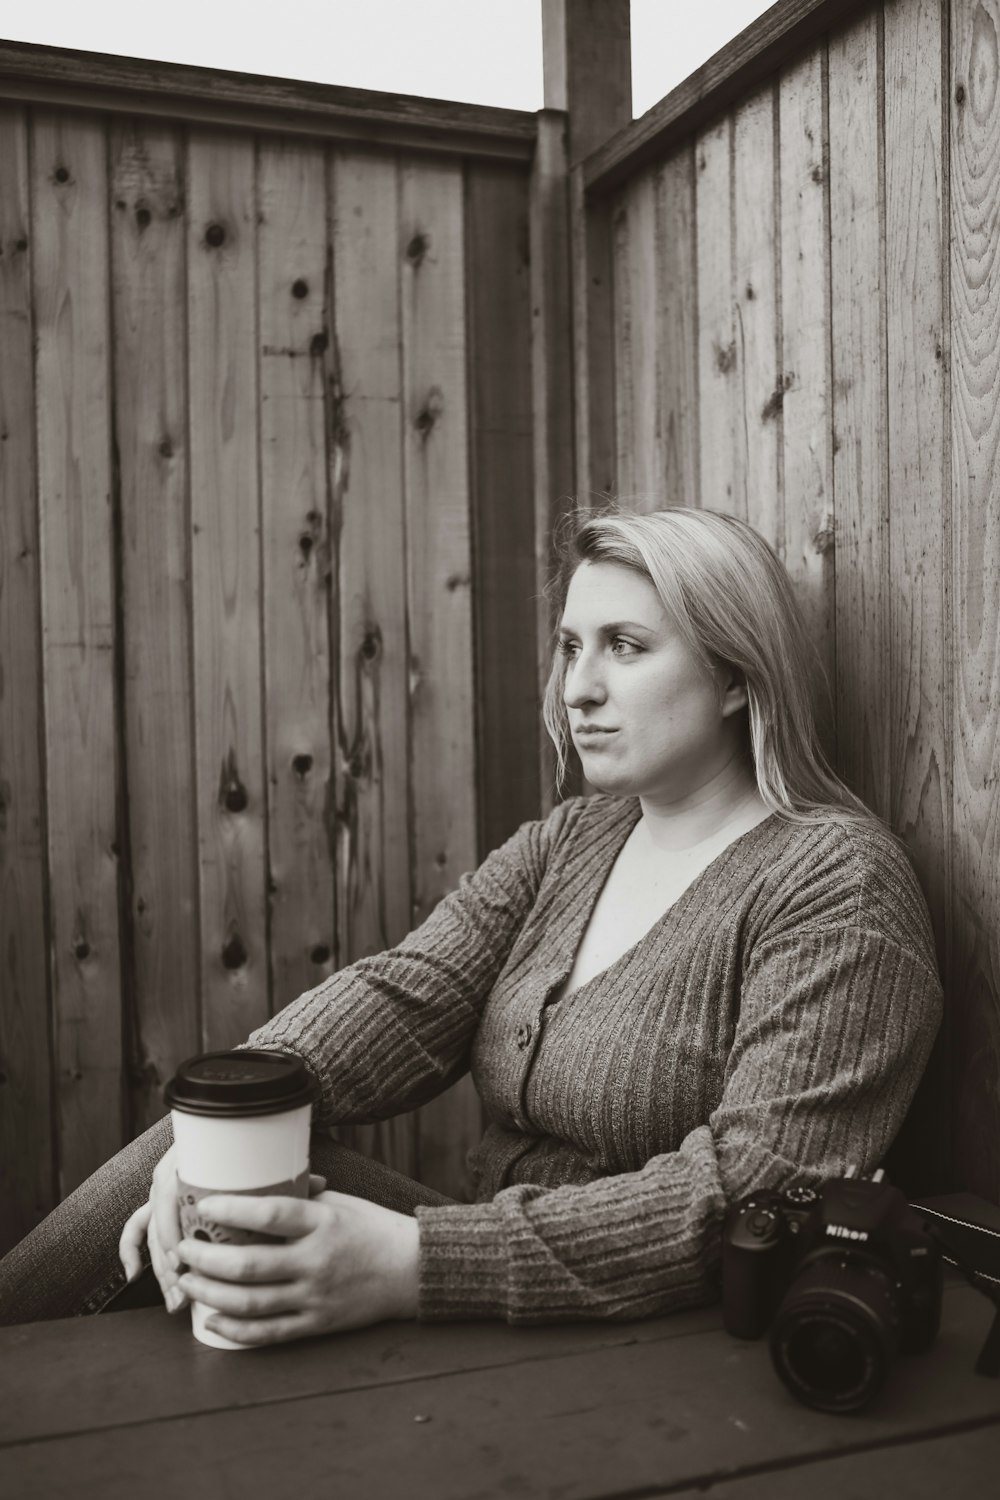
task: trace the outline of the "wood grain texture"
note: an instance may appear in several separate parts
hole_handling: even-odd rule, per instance
[[[783,502],[779,487],[778,455],[782,424],[783,381],[779,369],[779,323],[776,257],[774,85],[767,85],[742,102],[733,115],[733,301],[737,355],[737,401],[735,441],[736,510],[782,555],[784,551]]]
[[[736,436],[741,415],[738,404],[739,384],[739,357],[733,299],[733,245],[731,205],[732,121],[728,116],[697,138],[695,145],[696,173],[696,210],[700,504],[708,509],[741,514],[743,505],[736,464]]]
[[[401,166],[402,332],[411,748],[412,827],[412,919],[418,923],[477,861],[475,713],[467,391],[466,266],[462,170],[407,161]],[[481,1107],[468,1077],[448,1099],[425,1107],[420,1124],[420,1179],[434,1187],[463,1171],[466,1151],[481,1135]]]
[[[98,120],[62,118],[40,111],[35,115],[32,148],[32,224],[40,529],[52,971],[60,1190],[65,1193],[78,1184],[123,1142],[123,1099],[116,779],[111,484],[106,137]]]
[[[662,488],[658,473],[661,444],[657,349],[657,247],[656,228],[657,180],[655,172],[646,172],[633,179],[611,210],[614,237],[613,276],[615,399],[617,470],[617,494],[623,505],[630,511],[648,512],[659,508]]]
[[[533,443],[528,183],[522,173],[501,165],[470,165],[466,178],[466,257],[468,292],[468,341],[471,516],[475,558],[474,628],[478,761],[478,853],[483,858],[539,811],[538,762],[531,750],[538,731],[540,708],[536,670],[536,569],[533,501]]]
[[[535,141],[535,116],[531,112],[242,73],[227,70],[43,46],[0,40],[0,97],[50,103],[55,106],[196,122],[250,132],[263,130],[380,145],[384,151],[402,145],[415,150],[496,157],[530,163]]]
[[[951,534],[947,444],[947,241],[942,143],[942,12],[934,0],[911,0],[907,5],[886,7],[884,48],[885,126],[886,322],[889,542],[887,587],[889,628],[888,696],[883,702],[889,740],[890,798],[886,813],[892,826],[906,839],[934,921],[939,967],[948,976],[951,893],[951,687],[947,653],[951,644],[949,612]],[[952,1005],[949,992],[944,1032],[897,1150],[896,1181],[907,1175],[917,1192],[939,1191],[950,1179],[949,1055]]]
[[[655,306],[655,355],[657,366],[657,399],[658,453],[655,469],[655,485],[659,505],[697,505],[699,493],[699,397],[697,371],[697,255],[695,231],[695,147],[691,140],[664,161],[657,174],[655,221],[656,297]]]
[[[185,247],[183,143],[176,131],[114,120],[109,127],[112,322],[115,394],[114,425],[120,522],[123,701],[130,886],[127,953],[130,991],[128,1079],[131,1129],[136,1134],[164,1114],[162,1088],[178,1063],[199,1049],[199,940],[192,757],[193,739],[189,587],[188,464],[186,405]]]
[[[995,1201],[1000,1195],[1000,985],[1000,556],[1000,497],[995,480],[1000,443],[1000,269],[996,228],[1000,206],[1000,5],[994,0],[953,0],[951,11],[951,241],[952,375],[951,405],[953,549],[954,795],[954,948],[950,977],[954,1007],[954,1147],[957,1182]]]
[[[617,454],[616,447],[613,300],[613,256],[611,210],[609,201],[586,202],[581,167],[570,170],[570,221],[573,303],[572,312],[575,432],[575,484],[578,503],[583,506],[596,505],[616,493]]]
[[[337,961],[340,966],[397,944],[411,928],[410,819],[406,540],[402,444],[400,260],[408,242],[400,236],[398,168],[394,160],[340,151],[331,158],[329,195],[332,211],[334,337],[327,368],[330,519],[337,649],[334,696],[336,845]],[[413,1175],[417,1169],[415,1120],[410,1116],[373,1126],[347,1127],[337,1132],[347,1143]]]
[[[191,1500],[213,1500],[221,1492],[318,1492],[465,1500],[472,1495],[511,1494],[530,1500],[603,1500],[713,1492],[746,1477],[745,1497],[816,1495],[826,1500],[842,1495],[947,1493],[968,1500],[989,1492],[1000,1442],[994,1387],[972,1370],[983,1335],[985,1301],[969,1287],[947,1288],[940,1341],[930,1354],[895,1359],[884,1388],[861,1416],[841,1421],[794,1403],[775,1376],[765,1340],[737,1341],[723,1333],[717,1306],[611,1329],[597,1325],[511,1329],[486,1322],[414,1328],[396,1324],[280,1347],[226,1365],[224,1379],[181,1322],[151,1310],[124,1314],[116,1344],[137,1357],[110,1367],[108,1386],[118,1399],[104,1402],[93,1425],[84,1425],[93,1365],[110,1366],[95,1318],[61,1324],[63,1357],[77,1377],[68,1401],[55,1405],[47,1395],[52,1376],[43,1323],[0,1334],[0,1352],[17,1349],[18,1386],[31,1383],[24,1425],[33,1438],[4,1447],[4,1464],[16,1485],[12,1500],[37,1496],[129,1500],[141,1474],[150,1500],[171,1500],[181,1434]],[[944,1491],[922,1486],[923,1455],[932,1443],[949,1441],[962,1485],[955,1490],[940,1459],[933,1464]],[[880,1480],[877,1493],[866,1483],[857,1459],[867,1459]]]
[[[320,148],[298,143],[261,143],[258,160],[258,205],[261,498],[271,976],[273,1010],[280,1009],[331,973],[334,966],[334,882],[327,814],[333,793],[330,723],[330,600],[332,572],[328,508],[327,354],[331,335],[327,280],[328,245],[325,153]]]
[[[201,926],[202,1041],[207,1051],[236,1044],[269,1015],[265,873],[265,791],[262,747],[256,294],[256,214],[253,141],[236,136],[191,133],[188,154],[188,298],[194,691]]]
[[[0,1011],[0,1137],[6,1145],[0,1154],[1,1254],[32,1228],[54,1204],[54,1143],[51,1112],[50,1027],[45,909],[46,868],[44,792],[38,528],[32,371],[33,365],[29,227],[28,124],[23,110],[0,107],[0,261],[0,671],[0,991],[3,1001]]]
[[[888,722],[876,707],[886,701],[888,663],[887,578],[889,565],[885,354],[880,46],[880,17],[872,13],[829,41],[829,79],[832,319],[836,568],[838,771],[875,812],[886,815],[890,804]]]
[[[671,152],[681,140],[706,127],[715,118],[749,96],[760,84],[814,45],[829,28],[850,20],[853,12],[871,5],[871,0],[783,0],[760,15],[684,81],[639,118],[626,125],[587,158],[584,167],[586,189],[589,195],[608,194],[652,161]]]
[[[567,174],[565,117],[547,109],[539,114],[538,146],[530,184],[529,247],[531,322],[533,478],[535,508],[537,701],[540,709],[550,671],[557,605],[551,586],[556,569],[554,534],[559,520],[574,504],[574,410],[569,198]],[[554,750],[539,713],[536,729],[540,787],[539,810],[546,816],[556,802]]]
[[[832,397],[830,381],[830,234],[828,192],[829,158],[827,134],[826,52],[823,46],[811,52],[781,77],[779,85],[779,255],[781,298],[781,445],[779,454],[783,508],[783,560],[794,583],[805,620],[807,638],[816,649],[823,678],[818,675],[816,694],[820,740],[830,761],[836,756],[833,695],[836,673],[834,524],[832,462]]]

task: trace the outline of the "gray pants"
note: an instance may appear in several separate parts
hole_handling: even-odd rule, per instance
[[[150,1305],[162,1300],[157,1283],[148,1264],[140,1279],[128,1286],[117,1252],[119,1237],[127,1218],[148,1199],[153,1169],[173,1141],[169,1115],[116,1154],[61,1203],[0,1261],[0,1326]],[[325,1177],[330,1189],[366,1199],[399,1212],[412,1213],[417,1205],[442,1205],[452,1200],[334,1141],[325,1132],[313,1132],[310,1150],[310,1170]]]

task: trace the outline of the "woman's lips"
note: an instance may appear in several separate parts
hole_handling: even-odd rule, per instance
[[[597,726],[581,726],[574,731],[576,737],[581,738],[590,739],[588,738],[598,739],[617,733],[617,729]]]

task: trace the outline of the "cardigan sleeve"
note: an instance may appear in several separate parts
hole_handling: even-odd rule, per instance
[[[396,947],[353,963],[295,1000],[250,1036],[245,1046],[286,1050],[302,1057],[320,1089],[315,1119],[323,1123],[363,1123],[388,1117],[435,1097],[467,1069],[471,1042],[484,1004],[532,906],[547,865],[577,799],[559,804],[546,820],[526,823],[474,871],[462,876],[456,889],[440,901],[428,918]]]
[[[722,1224],[727,1207],[752,1189],[821,1181],[853,1165],[864,1175],[877,1165],[901,1123],[931,1049],[941,1014],[941,984],[926,960],[878,931],[854,926],[787,935],[760,946],[743,981],[740,1012],[718,1108],[672,1152],[654,1157],[639,1171],[551,1189],[524,1184],[502,1190],[488,1204],[420,1209],[420,1317],[503,1317],[515,1324],[584,1317],[627,1319],[662,1313],[717,1296]]]

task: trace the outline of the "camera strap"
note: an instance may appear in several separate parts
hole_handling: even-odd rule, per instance
[[[976,1374],[994,1378],[1000,1376],[1000,1289],[987,1274],[973,1269],[948,1241],[929,1224],[924,1225],[929,1236],[938,1246],[946,1260],[955,1266],[972,1287],[988,1298],[995,1310],[992,1325],[987,1335],[974,1367]]]

